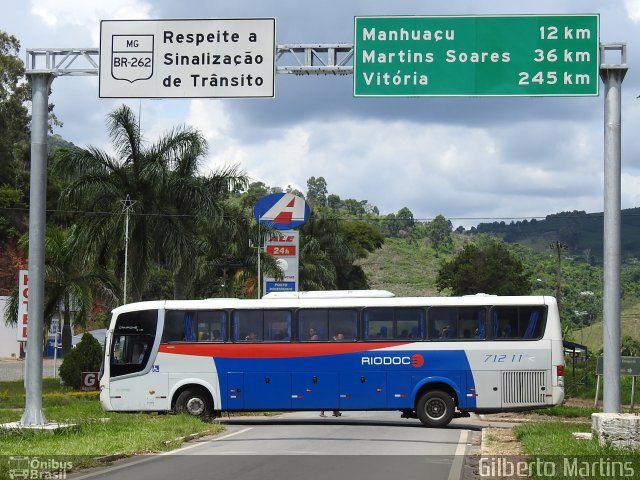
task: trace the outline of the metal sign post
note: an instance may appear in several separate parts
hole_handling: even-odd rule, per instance
[[[640,357],[622,356],[624,357],[619,357],[620,363],[620,370],[616,375],[621,377],[624,376],[631,376],[632,378],[631,392],[630,411],[634,412],[635,404],[636,378],[640,375]],[[594,408],[597,408],[600,388],[600,380],[604,373],[604,360],[602,355],[597,358],[596,369],[597,381],[596,386],[596,390],[594,404]]]
[[[601,46],[601,63],[600,74],[605,86],[604,101],[604,248],[603,257],[604,261],[603,322],[604,379],[603,384],[603,413],[620,413],[620,407],[620,280],[621,258],[621,89],[623,80],[628,68],[626,62],[626,44],[609,44]],[[619,64],[608,64],[603,61],[607,50],[618,50],[622,56]]]
[[[29,308],[28,315],[25,382],[26,391],[25,410],[20,421],[21,426],[44,425],[46,421],[42,409],[42,372],[44,309],[44,253],[46,218],[46,210],[48,106],[48,93],[54,76],[49,73],[28,73],[32,88],[31,156],[29,228]]]

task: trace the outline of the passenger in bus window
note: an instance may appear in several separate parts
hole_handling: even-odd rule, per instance
[[[510,323],[506,323],[503,328],[500,336],[504,338],[508,338],[512,336],[512,328]]]
[[[216,330],[218,329],[212,331],[211,340],[216,341],[218,341],[222,340],[220,330]]]
[[[333,340],[336,341],[344,341],[345,339],[345,337],[343,333],[337,333],[333,336]]]
[[[256,332],[252,331],[245,337],[245,340],[252,341],[254,341],[258,339],[258,336]]]
[[[380,329],[378,335],[377,333],[377,338],[384,339],[386,339],[387,338],[388,330],[386,326],[382,326]]]
[[[316,341],[319,340],[319,337],[315,328],[314,327],[310,327],[309,329],[308,338],[310,340]]]

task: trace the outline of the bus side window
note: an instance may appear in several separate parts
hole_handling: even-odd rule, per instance
[[[327,340],[328,330],[328,310],[323,308],[317,309],[299,309],[297,313],[298,340],[303,341],[318,341]]]
[[[542,307],[519,306],[517,307],[494,307],[492,311],[492,330],[493,338],[498,339],[538,339],[543,336],[546,319],[546,310]]]
[[[263,337],[263,310],[235,310],[232,315],[234,331],[234,339],[237,341],[242,341],[255,342],[262,341]]]
[[[462,307],[458,309],[458,334],[457,338],[464,339],[477,339],[484,338],[485,330],[484,319],[486,316],[486,309],[483,307]]]
[[[196,331],[195,318],[196,312],[192,311],[187,311],[171,310],[165,312],[165,325],[162,338],[162,342],[177,342],[184,341],[191,342],[196,341]]]
[[[357,339],[357,325],[358,315],[356,310],[350,309],[328,309],[329,325],[329,339],[332,341],[353,341]]]
[[[395,308],[395,338],[400,339],[418,339],[422,338],[422,326],[424,322],[424,310],[412,308]]]
[[[364,330],[366,340],[385,340],[389,338],[393,335],[393,330],[394,310],[391,308],[377,308],[367,308],[363,310]]]
[[[166,343],[183,341],[185,336],[184,323],[185,312],[183,311],[169,310],[165,312],[165,317],[164,328],[162,336],[162,342]]]
[[[202,311],[198,312],[197,320],[198,328],[197,335],[198,341],[211,342],[217,342],[224,341],[226,337],[226,326],[227,312],[220,310],[222,311]]]
[[[457,315],[458,317],[457,307],[433,307],[428,310],[429,339],[434,340],[447,341],[456,337],[457,327]]]
[[[528,317],[527,325],[523,337],[526,339],[537,339],[543,336],[546,319],[545,310],[541,307],[532,307],[528,313],[525,317],[526,319]]]
[[[546,320],[546,310],[542,307],[518,306],[520,307],[494,307],[492,314],[493,328],[493,337],[499,339],[538,339],[543,337]]]
[[[291,323],[291,312],[288,310],[264,310],[264,332],[265,330],[264,340],[281,341],[290,341]]]

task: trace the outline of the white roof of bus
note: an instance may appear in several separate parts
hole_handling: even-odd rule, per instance
[[[317,308],[339,307],[390,306],[421,306],[465,306],[488,305],[538,305],[555,304],[555,298],[550,296],[497,296],[480,294],[460,297],[398,297],[330,296],[330,292],[325,292],[327,296],[307,296],[295,298],[275,298],[251,299],[221,298],[198,300],[169,300],[142,302],[124,305],[116,308],[113,312],[117,314],[126,311],[154,309],[191,309],[202,310],[206,309],[273,308],[294,308],[298,307]]]

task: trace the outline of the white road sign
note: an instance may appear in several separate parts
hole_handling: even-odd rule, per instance
[[[262,18],[256,19],[135,20],[121,21],[101,20],[99,82],[99,97],[104,98],[222,98],[273,97],[275,84],[275,18]]]

